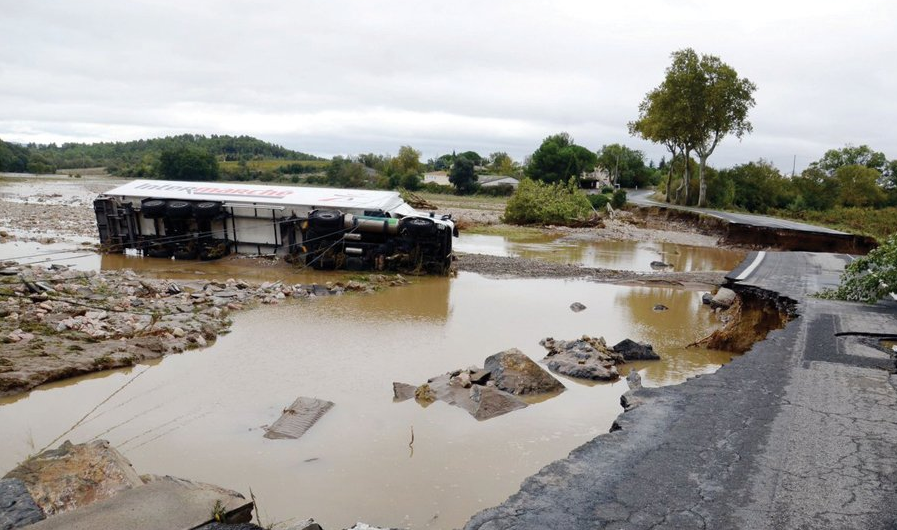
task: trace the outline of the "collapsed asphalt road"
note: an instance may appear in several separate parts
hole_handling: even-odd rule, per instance
[[[649,198],[655,190],[638,190],[628,192],[627,201],[640,206],[655,206],[695,212],[713,216],[731,223],[748,225],[765,228],[784,229],[816,233],[844,235],[844,232],[809,224],[761,215],[740,213],[670,204],[656,201]]]
[[[882,335],[897,335],[897,305],[889,302],[870,306],[810,298],[818,288],[834,284],[849,255],[789,253],[754,253],[729,276],[739,290],[780,300],[784,297],[797,302],[798,317],[717,372],[677,386],[639,390],[631,395],[636,407],[617,418],[614,432],[597,437],[523,482],[519,492],[500,505],[475,515],[465,529],[592,528],[771,528],[893,528],[897,522],[897,417],[897,396],[892,375],[893,357],[873,346]]]

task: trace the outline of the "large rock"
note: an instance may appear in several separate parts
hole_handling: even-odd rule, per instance
[[[33,500],[24,483],[18,479],[1,479],[0,484],[0,530],[9,530],[33,524],[45,518],[44,514],[40,508]]]
[[[627,361],[650,360],[659,360],[660,356],[654,352],[653,347],[649,344],[636,342],[629,339],[626,339],[613,346],[613,351],[621,355]]]
[[[575,378],[597,381],[611,381],[620,377],[614,363],[623,360],[607,349],[602,338],[594,339],[585,335],[582,339],[570,341],[556,340],[549,338],[544,339],[539,343],[548,350],[548,354],[543,360],[552,372]]]
[[[476,385],[469,388],[470,399],[473,404],[473,408],[470,412],[476,419],[481,421],[495,417],[526,407],[527,404],[515,396],[491,386],[482,386]]]
[[[398,382],[393,382],[394,401],[399,402],[414,398],[417,389],[414,385]]]
[[[497,353],[485,359],[485,369],[491,373],[491,379],[497,388],[506,392],[516,395],[538,394],[558,392],[565,389],[564,385],[519,350],[514,348]]]
[[[723,287],[721,287],[713,297],[710,302],[710,306],[713,308],[719,308],[728,309],[735,302],[737,295],[733,290]]]
[[[395,388],[404,389],[408,387],[415,389],[414,395],[415,399],[420,405],[425,407],[438,400],[465,410],[480,421],[493,418],[527,406],[526,402],[511,394],[498,389],[483,376],[476,378],[482,383],[472,384],[470,374],[481,371],[473,367],[473,369],[455,371],[431,378],[425,384],[415,387],[401,383],[394,383],[394,395],[398,395]]]
[[[114,496],[120,492],[140,486],[144,483],[126,458],[104,440],[97,440],[92,442],[76,445],[67,440],[58,448],[45,451],[27,460],[6,474],[5,478],[21,479],[39,507],[48,515],[63,513]]]

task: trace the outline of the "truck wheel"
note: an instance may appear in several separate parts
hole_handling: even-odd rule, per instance
[[[176,219],[186,219],[192,217],[193,213],[193,206],[191,203],[184,201],[172,201],[167,204],[167,214],[169,218]]]
[[[336,210],[314,210],[309,216],[309,226],[319,231],[323,231],[332,232],[343,228],[343,214]]]
[[[198,251],[194,249],[195,250],[178,250],[174,252],[173,257],[177,260],[193,260],[197,259],[199,255]]]
[[[144,200],[141,204],[141,212],[144,218],[149,219],[155,219],[163,217],[166,212],[166,201],[157,199],[150,199],[148,200]]]
[[[221,203],[217,202],[200,202],[194,206],[194,211],[196,218],[205,220],[214,218],[218,215],[221,209]]]
[[[420,217],[409,217],[402,219],[400,229],[413,236],[429,236],[434,234],[436,230],[436,224],[432,219]]]
[[[159,247],[154,247],[146,251],[145,255],[148,257],[169,259],[172,255],[172,251],[164,246]]]

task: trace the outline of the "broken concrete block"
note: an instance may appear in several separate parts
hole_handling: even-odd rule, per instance
[[[281,417],[271,426],[266,430],[265,437],[271,439],[297,439],[307,432],[316,422],[334,406],[333,402],[306,397],[298,397],[288,408],[284,409]]]

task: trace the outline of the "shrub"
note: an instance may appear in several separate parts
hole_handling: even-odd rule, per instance
[[[624,189],[617,189],[613,194],[611,200],[611,205],[617,209],[621,208],[625,205],[627,200],[627,195]]]
[[[610,201],[610,197],[608,195],[601,193],[603,194],[592,194],[588,195],[589,201],[594,209],[599,211],[605,208]]]
[[[614,188],[610,186],[603,186],[600,191],[603,195],[611,194],[614,192]]]
[[[821,292],[819,297],[869,303],[874,303],[886,297],[889,293],[897,291],[897,235],[892,235],[885,243],[869,252],[869,254],[855,260],[847,266],[841,276],[841,281],[838,288]]]
[[[516,192],[511,196],[506,207],[504,217],[505,222],[516,224],[545,224],[564,225],[573,224],[589,217],[592,211],[589,200],[585,194],[577,188],[575,180],[571,179],[567,185],[559,183],[548,184],[527,179],[523,179],[520,183]]]

